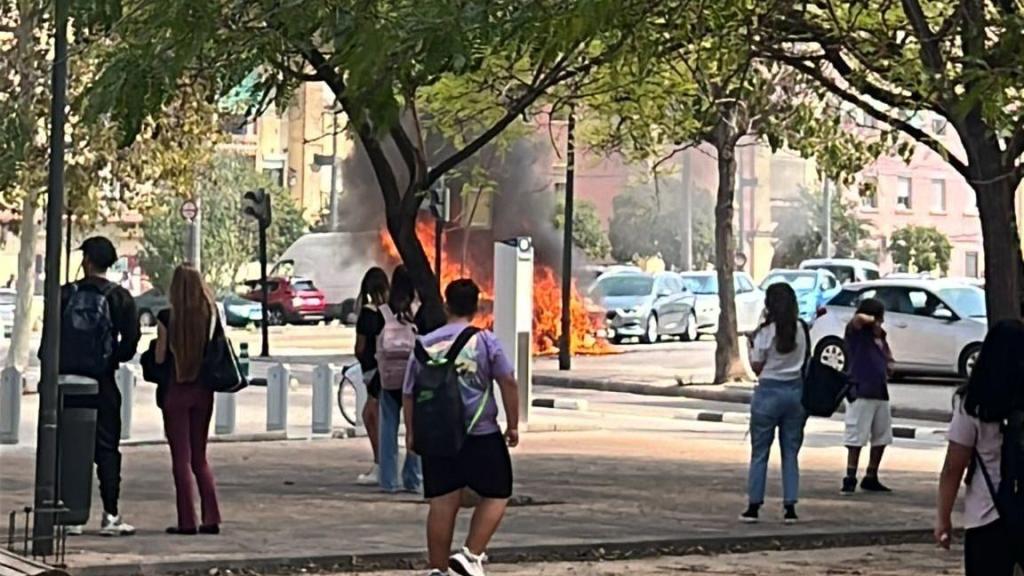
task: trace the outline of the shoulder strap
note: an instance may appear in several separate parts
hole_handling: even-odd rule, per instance
[[[378,310],[382,315],[384,319],[385,323],[389,323],[396,319],[396,315],[394,313],[391,309],[389,305],[385,304],[380,306]]]
[[[468,326],[460,333],[449,349],[445,356],[446,361],[450,363],[454,361],[462,351],[468,343],[470,339],[480,332],[480,329],[473,326]]]
[[[804,336],[806,346],[803,365],[802,372],[806,373],[812,354],[811,347],[811,340],[809,332],[809,327],[803,319],[798,319],[798,322],[802,329]]]
[[[998,492],[997,488],[994,484],[977,448],[974,448],[972,457],[972,461],[976,462],[978,467],[981,471],[990,495],[998,513],[1001,517],[1005,518],[1003,512],[1000,508],[1000,501],[998,497]]]

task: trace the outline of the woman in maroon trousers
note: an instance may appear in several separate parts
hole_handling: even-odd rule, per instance
[[[213,298],[198,271],[189,265],[181,265],[174,272],[169,295],[170,309],[160,312],[155,360],[159,364],[170,362],[170,382],[158,392],[158,403],[162,409],[165,432],[171,452],[177,507],[177,525],[167,529],[167,533],[184,535],[205,534],[218,534],[221,521],[214,476],[207,460],[206,450],[213,405],[213,392],[200,381],[200,371],[204,350],[211,334],[211,326],[217,313]],[[193,475],[198,486],[202,513],[200,525],[196,524],[193,488]]]

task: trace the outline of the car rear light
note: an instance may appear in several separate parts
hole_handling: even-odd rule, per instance
[[[825,307],[821,307],[816,310],[816,318],[824,317],[827,313],[827,308]]]

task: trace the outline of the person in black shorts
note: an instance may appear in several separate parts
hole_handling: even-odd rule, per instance
[[[502,521],[513,486],[513,472],[509,449],[518,445],[518,388],[512,365],[494,334],[484,329],[471,337],[455,360],[455,367],[463,384],[460,388],[467,436],[459,453],[453,457],[422,457],[424,494],[430,504],[427,524],[430,576],[447,576],[449,568],[464,576],[484,576],[485,549]],[[419,339],[428,354],[435,358],[445,355],[455,340],[472,321],[478,312],[479,288],[470,280],[457,280],[449,285],[445,294],[449,317],[448,324]],[[457,517],[465,488],[480,496],[464,546],[460,551],[449,557]],[[421,365],[411,358],[403,390],[403,398],[407,435],[406,445],[416,449],[413,421],[415,381]],[[503,432],[498,422],[498,410],[494,390],[495,381],[500,388],[506,416],[506,426]]]
[[[360,475],[357,479],[358,485],[373,486],[378,485],[379,441],[379,400],[381,389],[380,379],[377,373],[377,338],[384,326],[384,318],[378,308],[388,302],[389,290],[389,282],[387,274],[378,266],[367,271],[362,281],[358,302],[360,309],[356,325],[355,355],[360,364],[368,395],[367,401],[362,412],[363,422],[374,454],[374,465],[369,472]]]

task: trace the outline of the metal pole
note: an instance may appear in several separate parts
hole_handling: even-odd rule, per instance
[[[746,179],[744,175],[744,154],[740,153],[736,154],[738,178],[736,178],[737,211],[738,219],[738,227],[737,244],[736,248],[737,252],[746,255],[746,249],[745,244],[746,240],[745,195],[745,185]]]
[[[682,255],[682,267],[684,271],[689,271],[693,270],[693,225],[692,219],[693,213],[693,194],[691,176],[692,169],[691,164],[691,158],[689,152],[684,152],[682,172],[681,176],[683,188],[683,225],[684,235],[682,241],[681,251]]]
[[[338,194],[337,185],[337,166],[338,162],[337,153],[337,117],[338,113],[336,109],[332,116],[332,127],[331,178],[329,204],[329,232],[333,232],[337,230],[338,223],[337,204],[337,198]]]
[[[261,297],[262,311],[261,332],[262,334],[261,357],[269,357],[269,316],[268,293],[267,270],[267,240],[266,225],[260,221],[259,226],[259,253],[261,276]]]
[[[824,242],[823,252],[825,258],[832,258],[832,214],[831,210],[832,200],[832,190],[828,179],[826,177],[823,181],[824,213],[825,219]]]
[[[442,290],[444,289],[441,278],[442,272],[443,245],[444,222],[439,214],[435,219],[435,261],[435,274],[439,289]]]
[[[70,274],[71,264],[72,239],[73,223],[72,219],[73,215],[71,209],[68,208],[66,217],[67,221],[67,229],[65,237],[65,282],[71,282],[71,278]]]
[[[44,287],[44,317],[45,347],[42,352],[35,479],[35,510],[32,551],[35,556],[50,556],[54,550],[54,517],[46,510],[56,507],[57,489],[57,448],[59,405],[58,390],[60,331],[60,271],[62,228],[64,204],[64,150],[67,79],[67,31],[70,0],[56,0],[55,7],[54,59],[52,73],[52,89],[49,178],[47,200],[46,245],[46,275]]]
[[[201,199],[197,196],[194,201],[197,208],[196,215],[187,226],[188,240],[187,245],[188,249],[187,260],[196,270],[201,270],[202,212],[202,208]]]
[[[575,140],[575,123],[574,108],[570,106],[567,130],[567,154],[564,210],[561,303],[561,332],[559,344],[559,369],[564,371],[571,370],[571,333],[572,329],[571,314],[572,264],[574,204]]]

